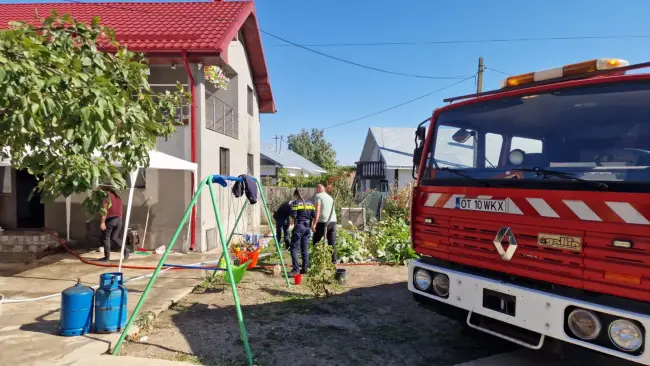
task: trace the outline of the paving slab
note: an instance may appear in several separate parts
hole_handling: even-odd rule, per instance
[[[119,333],[105,335],[95,334],[73,337],[64,337],[56,335],[60,311],[60,295],[56,297],[33,302],[0,304],[0,343],[2,347],[0,354],[0,365],[72,365],[87,357],[106,353],[119,337]],[[49,257],[29,265],[18,263],[0,263],[0,293],[7,299],[34,298],[58,293],[75,284],[79,278],[86,286],[94,286],[98,284],[100,273],[115,272],[117,268],[106,268],[85,264],[70,255],[58,255]],[[152,311],[157,314],[166,309],[174,302],[179,300],[190,292],[202,280],[205,270],[170,270],[159,276],[141,311]],[[194,254],[171,253],[168,258],[169,263],[187,264],[218,259],[214,253]],[[128,311],[130,315],[141,296],[149,278],[127,283],[128,293]],[[155,266],[161,256],[154,255],[144,256],[132,255],[127,264],[134,265]],[[151,274],[153,270],[124,269],[125,279]],[[83,256],[99,258],[100,253],[91,253]]]
[[[85,366],[89,365],[98,366],[113,366],[117,365],[124,366],[172,366],[195,365],[197,364],[185,362],[164,360],[126,356],[97,355],[85,358],[71,364],[71,366]]]

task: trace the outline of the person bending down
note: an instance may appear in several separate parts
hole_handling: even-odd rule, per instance
[[[107,214],[101,217],[100,229],[102,230],[101,240],[104,250],[104,258],[100,259],[101,262],[108,261],[110,260],[111,248],[111,242],[121,249],[122,241],[120,234],[122,227],[122,200],[113,187],[107,186],[103,186],[100,188],[108,194],[108,198],[104,200],[103,204]],[[124,260],[128,259],[130,252],[129,248],[125,248]]]
[[[290,218],[292,214],[292,201],[287,201],[280,205],[280,207],[274,212],[273,217],[275,221],[276,234],[276,238],[280,244],[284,238],[285,247],[288,251],[290,248],[290,235],[289,230],[290,222]]]

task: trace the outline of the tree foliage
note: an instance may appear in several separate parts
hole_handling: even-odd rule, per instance
[[[158,138],[168,138],[174,131],[173,121],[181,93],[171,93],[157,94],[152,91],[147,80],[147,66],[142,55],[129,52],[126,47],[118,44],[113,30],[101,25],[97,17],[88,25],[54,12],[46,18],[30,23],[12,23],[11,28],[0,32],[0,148],[0,158],[11,158],[14,169],[25,169],[39,179],[38,186],[44,201],[50,201],[59,196],[68,196],[74,193],[88,193],[84,206],[91,212],[100,211],[104,193],[96,188],[98,182],[114,185],[118,189],[124,189],[126,185],[123,172],[130,172],[139,166],[148,166],[149,160],[148,152],[155,147]]]
[[[336,164],[336,153],[333,148],[332,145],[325,140],[323,130],[313,128],[310,133],[303,128],[300,133],[288,136],[288,148],[317,165],[327,170],[333,168]]]

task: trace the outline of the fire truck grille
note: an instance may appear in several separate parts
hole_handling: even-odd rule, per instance
[[[650,301],[650,239],[638,237],[633,239],[632,248],[620,248],[612,246],[617,234],[593,233],[563,228],[525,225],[506,225],[496,222],[470,220],[445,216],[430,215],[425,217],[417,217],[414,223],[414,246],[419,253],[458,263],[528,278],[576,288],[646,301]],[[510,227],[518,245],[513,256],[508,260],[501,257],[494,242],[498,232],[504,226]],[[572,250],[551,248],[540,245],[538,238],[540,233],[577,238],[581,240],[581,246]],[[509,242],[504,238],[501,244],[504,250],[508,250]]]

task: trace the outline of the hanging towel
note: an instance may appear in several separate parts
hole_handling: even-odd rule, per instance
[[[234,197],[238,198],[244,195],[245,193],[244,183],[239,181],[236,181],[232,188],[232,193]]]

